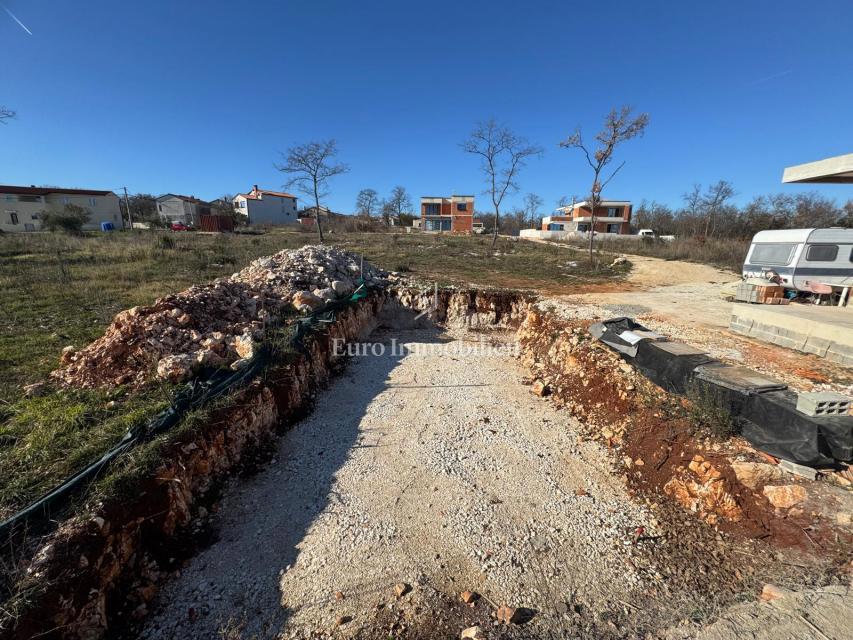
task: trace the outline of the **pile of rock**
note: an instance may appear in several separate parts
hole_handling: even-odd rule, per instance
[[[384,286],[388,282],[386,273],[361,260],[357,255],[326,246],[307,246],[297,250],[285,251],[256,260],[239,272],[206,285],[194,286],[180,293],[160,298],[152,306],[136,307],[119,313],[101,338],[78,352],[72,347],[63,348],[60,368],[51,373],[52,378],[63,386],[90,388],[123,385],[138,386],[155,377],[173,382],[188,380],[202,367],[230,367],[238,370],[251,359],[270,322],[291,305],[306,313],[327,301],[351,295],[362,278],[366,285]]]

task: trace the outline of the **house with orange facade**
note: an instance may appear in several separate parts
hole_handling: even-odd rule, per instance
[[[474,227],[474,195],[452,195],[448,197],[437,197],[431,196],[421,197],[421,221],[420,228],[425,231],[434,232],[443,231],[448,232],[471,233]]]
[[[581,201],[569,206],[557,208],[554,215],[542,218],[541,231],[566,231],[589,232],[592,222],[592,214],[591,207],[587,201]],[[630,234],[630,225],[632,210],[632,202],[604,200],[595,208],[595,233]]]

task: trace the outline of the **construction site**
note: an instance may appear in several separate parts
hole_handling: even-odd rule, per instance
[[[447,285],[375,267],[362,255],[326,245],[309,245],[254,260],[243,270],[121,312],[91,345],[63,348],[53,372],[26,393],[41,402],[75,389],[108,393],[126,408],[153,389],[170,398],[72,474],[4,509],[2,638],[145,638],[846,638],[853,609],[850,550],[853,533],[851,370],[823,349],[781,346],[741,327],[748,312],[782,312],[797,306],[728,301],[719,291],[734,275],[705,265],[634,256],[615,257],[619,276],[568,292]],[[565,262],[578,258],[572,247],[558,247]],[[801,320],[826,308],[802,306]],[[850,332],[842,328],[831,342],[843,345]]]

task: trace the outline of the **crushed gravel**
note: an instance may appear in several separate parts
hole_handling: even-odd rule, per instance
[[[522,633],[528,638],[561,628],[574,611],[605,612],[615,598],[628,603],[658,576],[656,568],[631,542],[636,526],[655,536],[657,524],[645,508],[629,498],[622,480],[611,472],[606,452],[597,444],[581,441],[574,420],[532,394],[512,353],[465,349],[478,343],[480,336],[424,330],[384,332],[373,339],[421,346],[417,354],[358,357],[318,400],[314,412],[278,441],[275,458],[263,471],[226,487],[214,524],[217,540],[195,556],[184,570],[163,589],[138,634],[143,638],[211,638],[227,628],[239,628],[245,638],[352,637],[376,625],[377,610],[405,606],[430,589],[455,598],[466,589],[484,595],[483,625],[493,625],[487,614],[503,603],[537,612]],[[400,582],[412,586],[412,593],[398,600],[393,587]],[[451,629],[448,636],[457,637],[461,629]]]

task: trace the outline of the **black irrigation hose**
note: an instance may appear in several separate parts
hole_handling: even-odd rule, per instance
[[[4,541],[17,532],[22,525],[32,522],[44,522],[50,518],[51,513],[69,506],[70,498],[96,479],[101,472],[121,455],[136,446],[174,428],[189,411],[203,407],[212,400],[245,384],[267,368],[273,359],[273,350],[265,343],[254,355],[247,365],[235,372],[218,369],[203,380],[196,379],[188,383],[177,395],[169,407],[145,424],[137,426],[127,432],[120,442],[103,455],[99,460],[73,475],[26,507],[0,524],[0,540]],[[317,324],[335,322],[337,312],[366,297],[369,289],[361,284],[349,298],[329,302],[295,323],[296,330],[288,342],[289,346],[304,353],[304,339]]]

